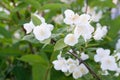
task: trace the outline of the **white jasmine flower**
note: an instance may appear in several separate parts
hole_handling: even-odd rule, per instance
[[[64,39],[64,43],[67,44],[71,46],[73,46],[78,43],[78,38],[73,34],[68,34]]]
[[[53,17],[53,21],[57,23],[58,24],[62,24],[63,20],[63,15],[61,14],[59,14]]]
[[[82,73],[78,70],[76,69],[73,73],[73,77],[74,79],[78,79],[78,78],[82,77]]]
[[[91,15],[91,20],[94,22],[98,22],[102,17],[102,11],[101,10],[97,12],[96,13],[97,7],[92,8],[88,6],[87,10],[87,14]],[[86,7],[85,5],[82,9],[82,12],[85,12],[86,11]]]
[[[87,74],[89,72],[85,65],[84,64],[80,64],[78,67],[78,71],[79,69],[82,74],[83,75]]]
[[[68,65],[73,64],[76,62],[71,58],[70,57],[67,61],[67,63]]]
[[[35,26],[31,20],[29,23],[25,23],[23,26],[23,27],[26,31],[26,35],[27,34],[31,33],[33,29]]]
[[[17,31],[14,33],[14,37],[17,39],[20,39],[21,36],[19,31]]]
[[[113,0],[111,1],[115,4],[117,4],[118,0]]]
[[[103,48],[99,48],[96,50],[96,54],[97,53],[94,57],[95,62],[101,62],[102,61],[102,57],[103,58],[110,55],[110,50],[106,49],[104,50]]]
[[[34,34],[37,40],[38,39],[40,41],[42,41],[49,38],[51,36],[51,32],[49,26],[46,24],[42,23],[40,26],[36,26],[33,31]]]
[[[65,9],[64,15],[65,13],[65,17],[64,21],[65,23],[70,25],[74,24],[78,24],[80,19],[80,17],[76,12],[76,14],[71,10],[67,9],[66,11]]]
[[[76,1],[77,0],[61,0],[59,1],[63,2],[67,4],[70,4]]]
[[[120,49],[120,40],[119,38],[116,44],[116,50]]]
[[[101,62],[101,66],[102,70],[108,70],[115,71],[117,69],[117,65],[115,61],[115,58],[112,56],[107,56],[103,58],[102,58]]]
[[[89,24],[89,21],[91,17],[89,16],[91,15],[86,14],[82,14],[80,15],[79,24]]]
[[[83,52],[81,54],[81,59],[84,60],[88,59],[90,57],[88,55]]]
[[[77,66],[76,64],[70,64],[68,67],[69,74],[70,73],[72,73],[76,70]]]
[[[85,40],[85,41],[91,38],[92,37],[92,33],[94,30],[94,29],[91,25],[85,24],[84,25],[82,24],[78,25],[75,27],[75,28],[74,32],[75,36],[79,38],[80,34]]]
[[[113,75],[117,77],[120,75],[120,68],[117,68],[116,71],[117,72]]]
[[[68,67],[66,63],[66,60],[64,59],[60,59],[62,60],[57,60],[53,61],[54,68],[57,70],[61,70],[63,72],[67,72],[68,70],[68,68],[66,67]]]
[[[107,31],[107,26],[103,26],[103,28],[98,22],[97,24],[97,28],[95,32],[94,33],[93,39],[94,38],[96,40],[100,40],[107,34],[108,30]]]
[[[77,79],[81,77],[89,72],[85,65],[84,64],[80,64],[73,73],[73,76],[76,80]]]
[[[94,12],[91,17],[91,20],[94,22],[98,22],[102,17],[102,11],[100,11],[97,13]]]
[[[107,70],[103,71],[102,70],[102,75],[108,75],[109,74]]]
[[[47,26],[45,27],[48,27],[51,32],[54,28],[55,27],[51,24],[43,24]]]
[[[120,52],[117,53],[113,56],[116,57],[117,61],[120,60]]]

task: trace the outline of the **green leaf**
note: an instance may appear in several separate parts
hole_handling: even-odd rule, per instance
[[[41,20],[36,16],[33,14],[31,16],[33,24],[36,26],[41,24]]]
[[[39,9],[40,7],[40,2],[39,4],[38,0],[24,0],[25,2],[31,5],[32,5],[32,7],[36,8],[34,9]]]
[[[3,48],[5,49],[1,48],[0,51],[0,56],[20,56],[22,53],[23,52],[15,48]]]
[[[9,19],[9,17],[4,11],[0,11],[0,20],[4,19],[7,20]]]
[[[20,58],[19,60],[26,62],[27,62],[31,65],[42,64],[42,65],[47,66],[48,62],[41,57],[42,56],[30,54],[29,55],[25,55]]]
[[[57,41],[54,47],[54,51],[62,49],[68,45],[64,43],[64,39],[61,39]]]
[[[4,28],[2,27],[0,27],[0,35],[2,35],[6,38],[11,38],[11,33]]]
[[[51,3],[49,4],[44,5],[39,9],[42,10],[47,9],[54,10],[58,10],[64,7],[65,8],[66,7],[70,7],[66,4],[56,3]]]
[[[32,75],[33,79],[31,80],[46,80],[45,77],[46,79],[48,75],[46,74],[49,74],[45,71],[47,71],[47,66],[44,66],[40,64],[36,65],[33,65],[32,68]]]
[[[23,40],[33,43],[40,43],[34,36],[33,34],[29,34],[29,35],[24,36],[22,40]]]

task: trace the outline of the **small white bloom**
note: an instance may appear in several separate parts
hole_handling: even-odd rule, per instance
[[[88,59],[90,57],[88,55],[83,52],[81,54],[81,59],[84,60]]]
[[[89,16],[91,15],[85,14],[81,14],[80,17],[79,23],[80,22],[79,24],[89,24],[89,21],[91,17]]]
[[[54,28],[55,27],[51,24],[43,24],[47,26],[45,27],[48,27],[51,32]]]
[[[102,58],[103,58],[110,55],[110,50],[106,49],[104,50],[103,48],[99,48],[96,50],[96,54],[97,53],[94,57],[95,62],[101,62]]]
[[[116,50],[120,49],[120,40],[119,38],[116,44]]]
[[[76,13],[76,14],[71,10],[67,9],[66,11],[65,9],[64,15],[65,13],[65,17],[64,21],[65,23],[70,25],[74,24],[78,24],[80,20],[80,16]]]
[[[14,33],[14,37],[17,39],[20,39],[21,36],[19,31],[17,31]]]
[[[69,74],[70,73],[72,73],[76,70],[77,66],[76,64],[70,64],[68,67]]]
[[[113,0],[111,1],[115,4],[117,4],[118,0]]]
[[[87,9],[87,14],[91,15],[91,19],[93,22],[98,22],[102,18],[102,11],[101,10],[99,12],[98,10],[97,7],[93,7],[92,9],[89,5]],[[82,8],[82,12],[85,12],[86,11],[86,7],[85,6]],[[97,12],[98,11],[98,12]]]
[[[75,71],[74,69],[73,76],[76,80],[77,79],[81,77],[89,72],[85,65],[84,64],[80,64],[76,69]]]
[[[71,46],[73,46],[78,43],[78,38],[73,34],[68,34],[64,39],[64,43],[67,44]]]
[[[112,56],[107,56],[103,58],[102,58],[101,62],[101,66],[102,70],[108,70],[115,71],[117,69],[117,65],[115,61],[115,58]]]
[[[38,39],[40,41],[42,41],[49,38],[51,36],[51,32],[50,29],[46,24],[42,23],[41,25],[34,28],[33,32],[37,40]]]
[[[73,77],[74,79],[78,79],[78,78],[82,77],[82,73],[76,69],[73,73]]]
[[[26,31],[26,35],[27,34],[31,33],[34,27],[35,27],[32,21],[28,22],[30,23],[25,23],[24,26],[23,26]]]
[[[117,61],[120,60],[120,52],[117,53],[113,56],[116,57]]]
[[[52,62],[54,64],[54,68],[57,70],[61,70],[63,72],[67,72],[68,71],[68,67],[66,63],[66,60],[64,59],[60,60],[56,60]]]
[[[61,0],[59,1],[63,2],[67,4],[70,4],[76,1],[77,0]]]
[[[84,39],[85,41],[91,38],[92,37],[92,33],[94,30],[94,29],[91,25],[87,24],[79,24],[81,25],[77,25],[75,28],[74,32],[75,36],[79,38],[80,34]]]
[[[113,75],[117,77],[120,75],[120,68],[117,68],[116,71],[117,72]]]
[[[63,21],[63,15],[61,14],[59,14],[57,15],[52,18],[54,22],[58,23],[56,24],[61,24]]]
[[[107,70],[103,71],[102,70],[102,75],[108,75],[109,74]]]
[[[95,32],[94,33],[93,39],[94,38],[96,40],[100,40],[107,34],[108,30],[107,31],[107,26],[103,26],[103,28],[98,22],[97,24],[97,28]]]
[[[88,70],[84,64],[80,64],[78,67],[78,72],[79,70],[82,74],[83,75],[87,74],[89,71]]]

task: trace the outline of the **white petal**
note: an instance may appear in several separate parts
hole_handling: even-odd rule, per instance
[[[42,24],[41,25],[34,28],[33,32],[36,38],[37,39],[41,41],[42,41],[49,38],[51,35],[51,33],[48,27],[47,27]]]
[[[72,46],[73,46],[78,43],[78,41],[77,37],[73,34],[68,34],[64,39],[64,43],[69,45]]]
[[[24,26],[23,26],[26,31],[26,35],[27,34],[31,33],[34,27],[35,27],[33,23],[32,22],[31,20],[29,23],[25,23]]]

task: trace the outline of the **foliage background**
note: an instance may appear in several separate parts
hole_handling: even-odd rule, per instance
[[[66,33],[64,33],[65,29],[65,24],[60,25],[53,22],[52,17],[60,13],[63,13],[65,9],[71,9],[81,14],[81,9],[84,5],[84,0],[77,0],[77,2],[70,4],[65,4],[61,2],[58,0],[0,0],[0,7],[1,7],[9,11],[10,13],[9,15],[4,12],[5,11],[0,11],[0,80],[74,80],[71,75],[66,77],[62,72],[54,70],[52,63],[52,61],[56,59],[56,57],[59,53],[59,50],[55,51],[54,50],[54,46],[53,44],[49,44],[46,46],[43,44],[33,39],[33,37],[29,36],[24,37],[25,35],[25,31],[23,28],[23,24],[29,22],[31,18],[31,13],[34,13],[36,10],[42,13],[45,18],[47,23],[51,23],[54,24],[55,28],[53,32],[54,32],[56,36],[60,32],[60,36],[55,39],[57,40],[64,37]],[[111,11],[110,13],[111,8],[115,7],[117,6],[112,3],[112,0],[104,0],[104,3],[99,0],[88,0],[88,5],[92,7],[97,6],[98,6],[100,10],[102,10],[106,9],[106,11],[103,15],[102,19],[100,20],[100,24],[109,26],[109,32],[107,37],[105,37],[104,41],[93,42],[94,44],[95,45],[89,44],[87,45],[90,46],[101,47],[110,49],[113,51],[115,47],[116,40],[120,37],[117,32],[120,30],[120,16],[119,16],[113,20],[111,18]],[[119,80],[119,76],[118,78],[113,76],[114,72],[109,72],[112,73],[108,76],[101,76],[99,73],[98,69],[100,69],[99,64],[96,64],[93,60],[93,56],[95,52],[92,50],[95,48],[91,48],[87,47],[85,50],[91,58],[87,62],[100,77],[103,80]],[[77,80],[94,80],[91,75],[92,74],[88,74]],[[14,36],[16,32],[19,32],[21,38],[17,38]],[[43,11],[50,8],[50,12],[46,13]]]

